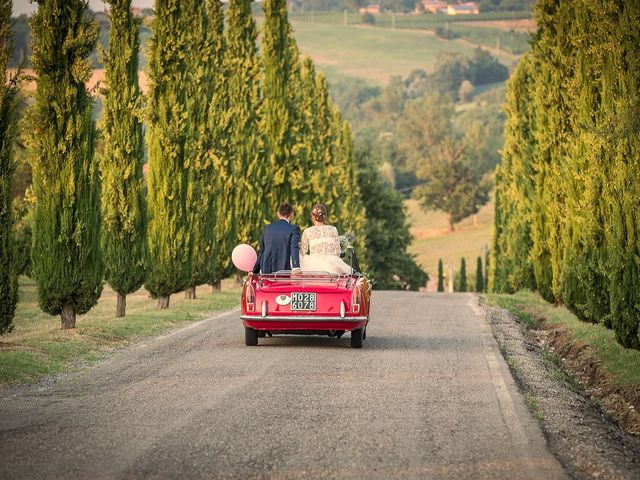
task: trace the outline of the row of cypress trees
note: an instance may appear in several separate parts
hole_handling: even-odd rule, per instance
[[[162,309],[168,307],[170,295],[183,290],[193,299],[197,285],[214,284],[231,273],[230,251],[237,242],[257,243],[262,225],[271,218],[279,202],[290,201],[301,210],[321,201],[333,209],[335,224],[342,229],[361,230],[364,214],[357,181],[350,129],[329,99],[327,80],[315,71],[312,60],[301,60],[288,20],[285,0],[265,0],[261,55],[256,47],[257,29],[249,0],[231,0],[225,13],[220,0],[156,0],[149,57],[149,93],[144,99],[138,84],[139,21],[131,15],[131,0],[109,0],[111,21],[108,51],[103,53],[106,72],[103,110],[97,142],[92,98],[85,85],[92,72],[87,58],[97,44],[98,26],[86,16],[87,3],[82,0],[42,0],[32,20],[32,63],[38,78],[35,100],[25,120],[36,198],[33,231],[33,268],[41,309],[51,314],[62,314],[62,328],[73,328],[76,314],[86,313],[99,299],[104,278],[118,294],[117,316],[125,314],[126,296],[144,284]],[[2,169],[10,168],[10,132],[3,130]],[[149,170],[146,184],[142,173],[146,142]],[[11,261],[3,246],[1,261]],[[16,285],[14,280],[1,279],[3,285]]]
[[[13,226],[11,180],[16,167],[12,149],[16,133],[16,120],[18,105],[18,90],[14,79],[7,78],[7,65],[11,55],[11,22],[12,0],[0,0],[0,70],[2,77],[0,84],[0,232],[0,335],[10,331],[18,297],[17,267],[15,258],[12,231]]]
[[[522,288],[537,289],[546,300],[565,303],[580,319],[601,323],[613,329],[619,342],[626,347],[640,348],[640,60],[640,3],[611,0],[595,3],[587,0],[539,0],[534,11],[539,30],[530,51],[520,63],[509,83],[504,149],[496,180],[496,214],[489,282],[491,290],[509,292]]]

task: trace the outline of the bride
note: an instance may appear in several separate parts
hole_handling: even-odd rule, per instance
[[[343,274],[348,274],[352,273],[351,267],[344,262],[340,257],[341,249],[337,228],[326,224],[327,212],[325,205],[317,204],[312,208],[311,215],[313,226],[306,228],[302,234],[300,254],[300,265],[302,271],[316,271]]]

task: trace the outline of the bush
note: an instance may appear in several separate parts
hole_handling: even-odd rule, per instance
[[[466,269],[466,261],[464,257],[461,257],[461,263],[460,270],[454,276],[454,292],[468,292],[468,285],[470,282],[468,281]]]
[[[375,23],[375,16],[369,12],[365,12],[362,16],[361,20],[363,24],[368,25],[374,25]]]

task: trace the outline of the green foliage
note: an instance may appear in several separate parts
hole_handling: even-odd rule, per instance
[[[402,200],[399,194],[387,186],[379,175],[376,167],[368,156],[368,149],[358,151],[358,163],[359,167],[358,180],[367,220],[364,227],[366,234],[366,250],[369,254],[367,259],[368,267],[367,273],[374,281],[375,288],[384,289],[404,289],[417,290],[428,282],[428,275],[416,263],[413,256],[407,252],[411,239]]]
[[[298,192],[307,187],[304,175],[304,156],[296,156],[295,148],[299,138],[296,105],[298,93],[295,88],[295,80],[298,73],[298,52],[287,17],[286,0],[266,0],[263,4],[265,18],[263,27],[262,42],[263,82],[264,94],[261,109],[261,127],[266,140],[267,161],[268,170],[271,174],[269,189],[269,198],[272,211],[280,202],[287,201],[295,205],[299,203]]]
[[[263,221],[272,215],[272,207],[256,200],[266,197],[268,190],[268,176],[265,170],[264,141],[259,128],[260,88],[260,64],[256,45],[257,31],[251,8],[252,0],[230,0],[227,11],[226,48],[226,69],[228,73],[226,88],[229,99],[229,112],[231,125],[229,137],[229,151],[232,152],[233,170],[236,174],[234,214],[239,218],[236,227],[236,237],[239,242],[257,245]]]
[[[361,20],[363,24],[368,25],[374,25],[375,23],[375,16],[369,12],[365,12],[362,16]]]
[[[23,198],[14,200],[13,204],[14,216],[15,262],[17,275],[21,275],[32,276],[31,269],[32,230],[33,214],[35,206],[35,199],[32,188],[28,188]]]
[[[187,100],[189,76],[189,58],[185,54],[193,39],[190,35],[192,25],[188,24],[183,2],[176,0],[157,0],[155,7],[155,17],[153,23],[153,35],[150,46],[149,73],[150,88],[147,105],[148,120],[147,139],[149,163],[148,182],[148,199],[149,217],[148,236],[150,259],[150,267],[145,285],[148,291],[155,297],[166,298],[171,294],[183,290],[189,283],[191,276],[191,238],[189,226],[189,210],[186,204],[189,181],[189,165],[185,156],[189,129]]]
[[[466,74],[471,83],[476,86],[505,81],[509,75],[507,67],[501,63],[496,57],[486,50],[477,48],[469,62],[468,70]]]
[[[335,142],[335,155],[332,162],[332,169],[326,171],[324,183],[329,187],[334,198],[336,225],[340,231],[348,231],[357,232],[356,247],[360,254],[362,264],[367,265],[366,259],[368,256],[365,252],[364,247],[366,240],[365,233],[365,211],[361,194],[361,189],[358,183],[356,162],[355,162],[353,141],[349,124],[343,121],[339,111],[334,109],[333,123]],[[375,255],[375,251],[370,253]]]
[[[479,255],[477,258],[477,262],[475,278],[475,292],[484,292],[485,286],[484,277],[483,272],[482,259]]]
[[[437,291],[440,292],[445,292],[444,281],[443,264],[442,259],[438,259],[438,278]]]
[[[466,268],[466,261],[464,257],[461,258],[460,271],[456,272],[456,276],[454,279],[454,292],[466,292],[468,289],[468,282]]]
[[[106,82],[108,87],[103,90],[104,95],[101,128],[103,149],[100,155],[102,206],[102,247],[105,264],[105,279],[117,293],[125,295],[138,290],[145,280],[148,251],[146,235],[147,221],[147,211],[143,173],[144,151],[144,140],[142,124],[139,114],[141,94],[138,84],[138,53],[139,45],[138,32],[139,22],[131,13],[131,0],[108,0],[111,6],[110,13],[109,50],[104,56]]]
[[[640,258],[640,215],[636,206],[640,193],[640,124],[638,120],[640,85],[640,46],[636,39],[640,24],[640,6],[634,2],[607,1],[597,5],[585,0],[573,1],[540,0],[536,7],[536,20],[539,27],[531,53],[519,67],[510,85],[507,127],[503,160],[497,176],[496,231],[492,246],[491,288],[495,291],[511,291],[532,284],[529,263],[533,266],[536,287],[546,299],[565,303],[580,319],[611,325],[621,345],[640,349],[640,266],[635,259]]]
[[[18,109],[19,91],[14,79],[7,78],[7,66],[12,50],[12,42],[10,26],[12,3],[8,0],[0,0],[0,73],[2,80],[0,87],[0,335],[11,331],[13,327],[13,319],[18,298],[17,268],[15,243],[13,227],[12,186],[13,177],[16,166],[13,153],[15,139],[17,131],[17,118],[16,114]]]
[[[505,141],[502,153],[502,162],[496,171],[494,234],[492,241],[491,254],[495,261],[491,262],[489,274],[489,290],[512,293],[523,288],[535,289],[536,284],[532,262],[529,257],[533,247],[531,224],[533,219],[532,200],[534,189],[535,175],[532,156],[536,145],[533,135],[534,125],[534,108],[529,99],[528,93],[534,81],[531,56],[524,56],[509,82],[506,109],[508,119],[505,126]]]
[[[224,21],[222,6],[219,0],[209,0],[202,2],[195,0],[191,3],[184,2],[189,32],[188,69],[186,77],[187,89],[187,114],[189,119],[185,149],[185,160],[189,167],[189,180],[186,203],[188,211],[188,222],[191,238],[191,273],[189,283],[190,287],[213,282],[222,277],[222,270],[228,269],[235,213],[228,205],[233,198],[232,164],[227,145],[229,134],[229,114],[228,93],[224,87],[226,81],[225,56],[223,27]]]
[[[34,212],[33,231],[32,270],[38,286],[39,303],[42,309],[51,314],[60,314],[64,308],[80,314],[86,313],[95,305],[102,289],[103,268],[100,247],[100,215],[99,176],[94,154],[95,125],[92,119],[93,102],[84,85],[91,75],[91,68],[87,58],[96,45],[97,25],[86,17],[87,3],[80,0],[67,0],[62,7],[59,1],[46,0],[39,2],[38,11],[32,17],[32,63],[38,79],[34,103],[29,109],[25,125],[33,170],[34,191],[37,199]]]
[[[414,190],[414,195],[425,209],[441,210],[449,215],[450,230],[453,231],[453,224],[473,214],[478,212],[480,206],[487,202],[490,185],[474,172],[469,161],[465,158],[463,145],[451,139],[447,139],[437,146],[418,171],[418,177],[424,179],[425,183]]]

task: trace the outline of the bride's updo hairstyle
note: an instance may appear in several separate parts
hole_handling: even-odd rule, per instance
[[[327,214],[327,210],[325,206],[321,204],[317,204],[312,208],[311,213],[311,218],[316,221],[318,222],[325,223],[326,221]]]

